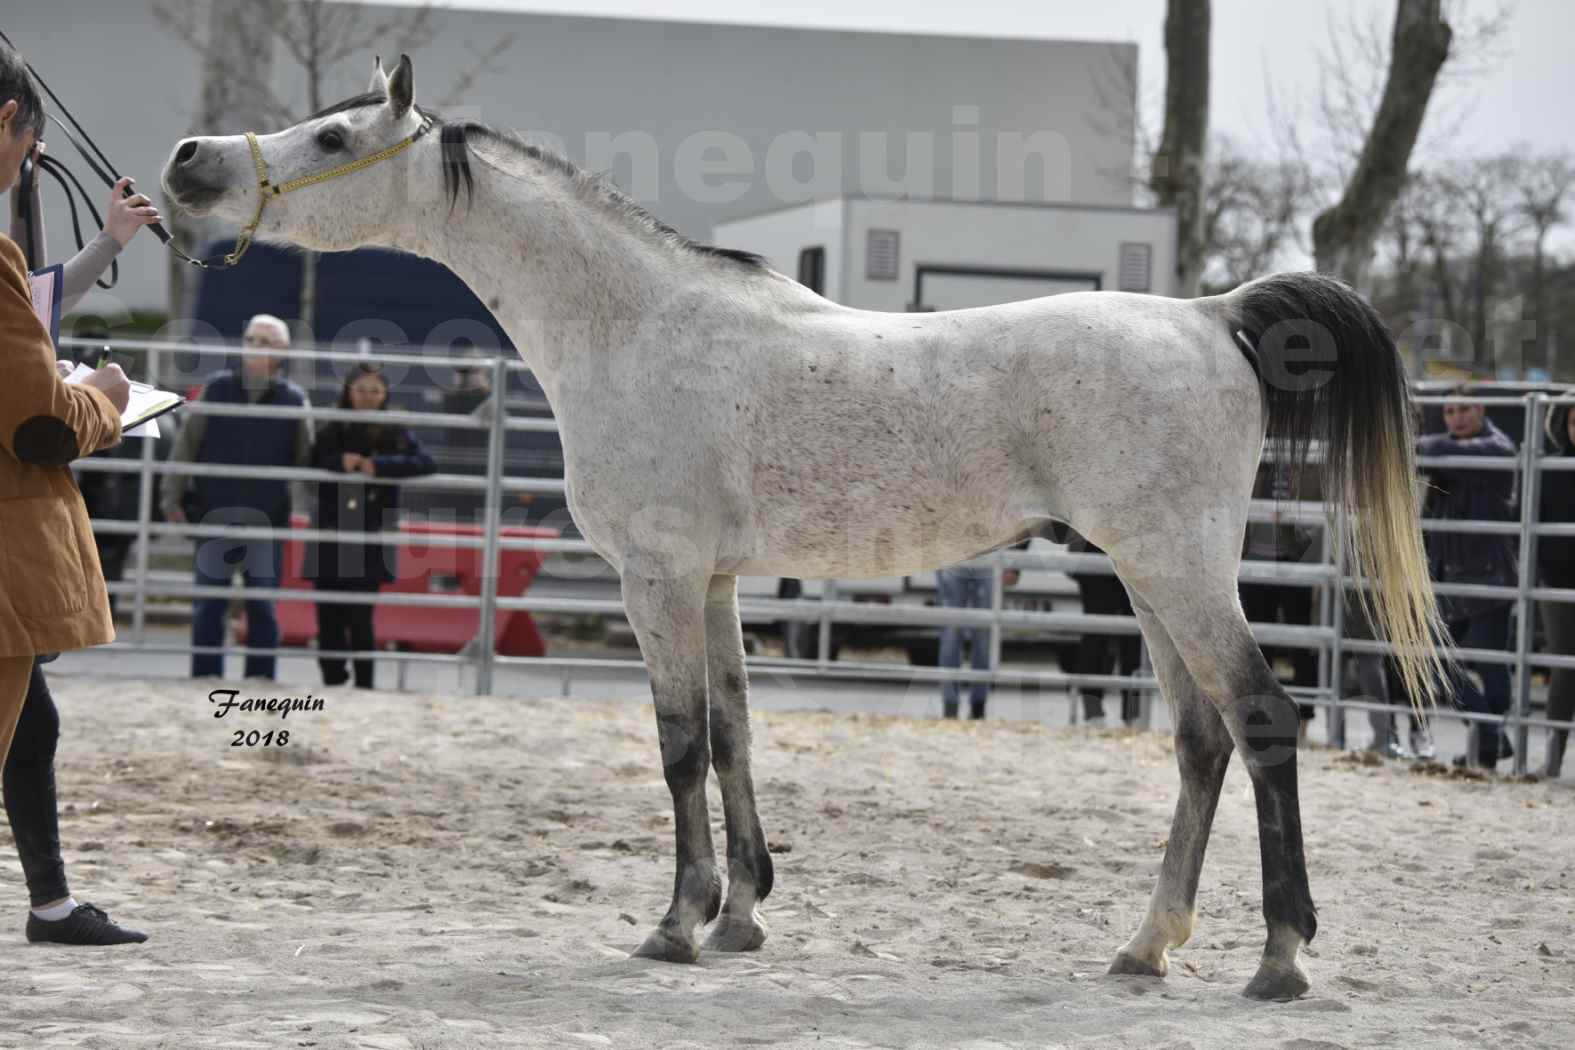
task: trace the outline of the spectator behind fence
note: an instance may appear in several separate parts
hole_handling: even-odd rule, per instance
[[[937,570],[937,583],[941,607],[951,609],[991,609],[992,570],[989,566],[961,565]],[[945,626],[940,631],[940,666],[944,669],[961,669],[963,644],[965,637],[971,649],[971,666],[974,671],[988,671],[990,663],[990,629],[986,626]],[[982,678],[969,682],[970,719],[984,719],[990,683]],[[959,718],[959,680],[947,680],[942,683],[943,718]]]
[[[1315,531],[1292,521],[1281,521],[1280,503],[1296,499],[1317,499],[1317,492],[1302,491],[1302,476],[1289,464],[1265,459],[1260,465],[1252,497],[1276,501],[1271,522],[1248,521],[1242,556],[1246,559],[1275,562],[1301,562],[1318,553],[1314,548]],[[1241,582],[1239,588],[1244,613],[1249,622],[1309,627],[1313,622],[1315,588],[1298,583]],[[1318,686],[1318,650],[1299,646],[1265,646],[1260,647],[1272,669],[1277,655],[1286,654],[1293,668],[1292,686],[1312,689]],[[1303,733],[1316,712],[1313,705],[1298,704]]]
[[[1102,675],[1110,673],[1114,664],[1123,677],[1135,674],[1140,664],[1140,637],[1135,634],[1109,635],[1084,631],[1079,638],[1073,670],[1076,675]],[[1134,615],[1130,598],[1122,582],[1114,574],[1091,572],[1074,572],[1069,574],[1078,586],[1084,615]],[[1105,688],[1096,686],[1083,686],[1080,690],[1085,722],[1102,722],[1105,716],[1103,704]],[[1139,692],[1132,689],[1121,689],[1123,725],[1133,725],[1141,714]],[[1075,531],[1069,531],[1067,550],[1071,553],[1104,554],[1102,550]]]
[[[320,429],[311,458],[317,468],[346,474],[346,480],[319,486],[317,529],[373,533],[398,524],[400,486],[363,482],[359,478],[407,478],[433,473],[436,464],[409,429],[397,423],[331,421]],[[315,543],[308,545],[303,573],[321,591],[376,593],[383,583],[396,580],[397,547],[358,543]],[[318,649],[369,652],[375,650],[374,605],[318,602]],[[336,406],[370,414],[386,409],[390,390],[378,365],[361,364],[347,377]],[[343,685],[349,678],[344,657],[323,657],[319,660],[326,685]],[[371,657],[354,660],[355,687],[372,689],[374,665]]]
[[[1423,518],[1451,521],[1514,521],[1515,477],[1513,470],[1422,468],[1429,480]],[[1515,586],[1517,579],[1515,539],[1510,536],[1428,530],[1425,534],[1431,575],[1435,582]],[[1420,435],[1417,440],[1418,456],[1516,456],[1517,444],[1486,418],[1483,404],[1454,402],[1442,408],[1447,432]],[[1512,599],[1439,595],[1438,604],[1455,646],[1489,650],[1507,650]],[[1458,707],[1471,712],[1504,715],[1510,706],[1510,674],[1505,663],[1468,664],[1481,677],[1480,688],[1457,666],[1451,670],[1447,684]],[[1497,723],[1476,723],[1477,754],[1457,756],[1455,765],[1478,764],[1491,770],[1499,760],[1512,757],[1513,749]],[[1462,385],[1450,393],[1470,397],[1470,390]]]
[[[1391,758],[1415,758],[1431,759],[1436,757],[1436,750],[1429,732],[1414,712],[1408,713],[1410,751],[1401,744],[1394,725],[1394,712],[1374,710],[1368,712],[1372,735],[1368,749]],[[1391,687],[1391,670],[1388,657],[1375,654],[1351,653],[1347,658],[1354,673],[1346,681],[1355,683],[1361,699],[1380,704],[1392,704],[1399,690]],[[1347,592],[1345,610],[1345,638],[1362,641],[1381,640],[1354,589]]]
[[[254,467],[307,466],[314,438],[310,420],[190,414],[178,435],[171,461],[199,464],[233,464]],[[170,474],[161,498],[166,520],[211,526],[287,528],[291,509],[291,487],[287,481],[218,475],[196,476]],[[238,570],[247,587],[276,588],[281,577],[281,540],[196,537],[194,579],[197,586],[227,587]],[[304,391],[277,373],[283,359],[275,354],[244,355],[239,371],[223,371],[210,378],[199,395],[202,402],[295,408],[309,404]],[[210,596],[193,600],[192,642],[195,648],[221,649],[225,640],[228,597]],[[278,630],[272,599],[248,599],[245,603],[249,649],[276,649]],[[248,321],[242,340],[246,349],[287,349],[291,339],[283,320],[261,313]],[[223,677],[223,652],[193,652],[191,665],[193,677]],[[245,660],[245,676],[274,679],[276,660],[272,655],[249,654]]]
[[[1540,586],[1565,589],[1575,588],[1575,537],[1539,537],[1536,549]],[[1538,520],[1542,523],[1575,523],[1575,473],[1544,471],[1541,476],[1541,494]],[[1575,603],[1544,601],[1539,603],[1549,653],[1575,656]],[[1556,721],[1569,721],[1575,714],[1575,669],[1556,669],[1552,671],[1546,717]],[[1575,413],[1568,404],[1555,406],[1547,421],[1549,455],[1575,458]],[[1568,738],[1568,730],[1550,730],[1543,776],[1554,778],[1560,776]]]
[[[138,520],[142,480],[139,474],[123,472],[81,471],[78,475],[78,484],[90,517],[96,521],[116,521],[132,523]],[[92,458],[137,462],[141,460],[145,442],[151,441],[154,447],[153,456],[157,460],[167,459],[173,451],[177,419],[172,415],[159,419],[159,436],[152,438],[135,436],[110,449],[94,453]],[[94,537],[106,583],[115,583],[123,579],[126,560],[136,536],[130,533],[106,531],[95,526]],[[108,354],[109,346],[82,352],[81,361],[95,366]],[[79,329],[75,335],[80,339],[107,340],[107,333],[101,330]],[[151,478],[153,491],[151,506],[156,521],[161,477],[155,473]],[[109,599],[112,616],[117,610],[116,596],[111,592]]]
[[[111,446],[121,438],[119,415],[126,405],[130,387],[117,366],[108,366],[77,387],[63,384],[49,334],[34,313],[23,251],[7,237],[0,236],[0,348],[7,380],[0,394],[0,541],[18,554],[0,561],[0,759],[6,808],[32,901],[26,929],[27,939],[75,943],[107,943],[145,939],[138,933],[115,926],[102,911],[69,896],[60,855],[52,763],[59,719],[37,663],[40,655],[106,643],[115,638],[106,593],[82,499],[71,480],[68,464],[80,454]],[[9,46],[0,45],[0,192],[9,191],[44,125],[44,108],[22,60]]]

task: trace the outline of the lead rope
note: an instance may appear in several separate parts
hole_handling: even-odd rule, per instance
[[[26,69],[59,111],[59,116],[52,112],[47,115],[62,131],[94,173],[112,189],[121,177],[113,165],[32,65],[24,60]],[[77,221],[77,212],[71,193],[73,184],[91,214],[102,230],[103,223],[80,182],[61,162],[46,155],[40,159],[40,167],[59,181],[71,207],[79,250],[85,245]],[[158,222],[147,226],[167,247],[184,260],[198,266],[205,266],[219,260],[213,259],[204,261],[191,258],[174,243],[171,234]],[[118,264],[112,261],[110,283],[97,282],[100,287],[111,288],[118,279]],[[21,54],[7,35],[0,30],[0,40]],[[128,186],[122,195],[129,197],[134,193]]]

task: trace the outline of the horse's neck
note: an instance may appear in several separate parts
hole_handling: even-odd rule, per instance
[[[451,268],[487,306],[532,367],[550,398],[576,355],[620,345],[619,335],[689,279],[685,263],[670,247],[653,242],[608,211],[579,199],[572,187],[551,172],[519,177],[474,162],[475,187],[468,207],[463,192],[451,215],[447,204],[411,210],[407,228],[396,235],[397,246],[434,258]]]

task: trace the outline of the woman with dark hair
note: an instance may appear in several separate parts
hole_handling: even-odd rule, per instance
[[[321,469],[344,473],[347,480],[320,485],[317,529],[362,532],[379,531],[397,523],[400,487],[370,479],[406,478],[433,473],[437,465],[408,428],[396,424],[334,421],[321,428],[313,449],[313,464]],[[308,545],[304,573],[322,591],[374,593],[396,578],[397,547],[363,543],[315,543]],[[319,650],[369,652],[375,649],[372,604],[318,602],[317,606]],[[346,378],[336,407],[372,414],[387,408],[388,384],[377,364],[363,363]],[[344,657],[324,657],[320,659],[325,685],[343,685],[349,678]],[[354,680],[357,688],[373,688],[373,660],[367,657],[354,659]]]
[[[1537,560],[1540,585],[1549,588],[1575,588],[1575,538],[1537,537]],[[1539,523],[1575,523],[1575,475],[1557,471],[1544,471],[1541,477]],[[1550,654],[1575,656],[1575,603],[1544,601],[1538,603]],[[1575,457],[1575,415],[1570,404],[1555,405],[1547,420],[1548,456]],[[1570,721],[1575,714],[1575,669],[1553,669],[1548,696],[1547,717],[1553,721]],[[1552,779],[1560,776],[1569,734],[1567,730],[1550,730],[1543,775]]]
[[[101,945],[144,941],[145,934],[116,925],[101,909],[75,900],[67,886],[60,847],[54,765],[60,720],[37,661],[41,655],[110,642],[114,636],[107,594],[82,497],[71,479],[69,465],[73,458],[115,445],[130,387],[117,365],[108,365],[80,385],[62,383],[49,334],[33,311],[23,251],[8,237],[0,235],[0,355],[5,381],[0,387],[0,553],[9,544],[19,553],[0,557],[0,747],[5,807],[32,902],[25,931],[28,941]],[[45,109],[20,55],[0,42],[0,194],[12,189],[25,159],[39,150]],[[100,268],[68,266],[68,281],[91,283]],[[128,236],[147,220],[133,214],[142,204],[124,207]]]

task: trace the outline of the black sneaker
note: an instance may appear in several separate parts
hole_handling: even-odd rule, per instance
[[[90,904],[79,904],[68,916],[59,920],[45,920],[30,912],[26,927],[26,937],[29,942],[97,946],[144,942],[148,939],[145,933],[119,926],[111,920],[105,912]]]

